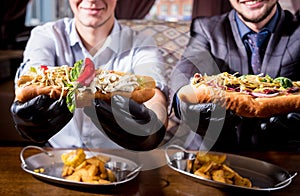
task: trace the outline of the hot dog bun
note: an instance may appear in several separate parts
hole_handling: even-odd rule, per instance
[[[156,84],[155,80],[149,76],[143,76],[125,73],[124,72],[108,71],[97,70],[96,72],[96,76],[102,74],[97,83],[102,84],[103,75],[105,76],[109,74],[114,78],[116,73],[120,78],[116,78],[116,82],[126,77],[128,78],[132,78],[135,82],[133,83],[126,83],[128,80],[127,78],[125,82],[126,84],[126,88],[119,90],[111,89],[115,91],[110,92],[109,90],[106,91],[97,89],[93,94],[92,97],[109,101],[113,95],[118,94],[132,99],[139,103],[142,103],[150,99],[154,96]],[[57,78],[45,79],[45,76],[38,76],[33,74],[31,75],[24,75],[19,78],[17,87],[15,91],[16,99],[21,102],[25,102],[37,96],[42,94],[47,95],[54,99],[58,99],[62,97],[66,97],[68,92],[71,89],[63,84],[70,79],[64,79],[64,82],[57,82]],[[76,98],[79,102],[83,102],[85,98],[90,100],[91,96],[89,92],[85,90],[76,90]],[[62,68],[57,67],[57,71],[62,71]],[[61,78],[65,78],[66,73],[63,73],[64,77],[58,76]],[[56,69],[53,67],[52,71]],[[109,78],[107,81],[111,82]],[[63,70],[69,70],[69,68]],[[50,75],[53,76],[53,74]]]
[[[279,90],[272,94],[260,94],[248,92],[237,92],[233,90],[226,88],[220,88],[220,86],[210,85],[204,81],[197,83],[192,83],[186,86],[182,87],[178,93],[179,98],[184,102],[196,104],[197,103],[205,103],[214,102],[219,104],[223,106],[227,109],[234,111],[237,115],[245,117],[257,117],[261,118],[270,117],[276,115],[285,114],[291,112],[296,112],[300,111],[300,90],[295,81],[294,83],[293,92],[286,89]]]

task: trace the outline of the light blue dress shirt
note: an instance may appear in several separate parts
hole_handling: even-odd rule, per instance
[[[24,52],[24,62],[19,68],[16,75],[15,81],[32,66],[37,66],[44,65],[53,66],[68,65],[73,66],[74,63],[81,59],[88,57],[94,61],[96,68],[134,73],[136,74],[152,76],[156,80],[157,88],[161,89],[168,98],[168,90],[164,75],[164,63],[153,38],[131,30],[130,27],[122,26],[115,20],[114,26],[112,32],[106,39],[100,50],[93,56],[86,49],[83,45],[76,30],[74,19],[65,18],[57,21],[44,24],[33,29]],[[82,109],[77,108],[71,121],[59,132],[48,141],[54,147],[60,147],[65,148],[69,147],[112,148],[121,148],[109,139],[100,131],[96,127],[89,118],[83,113]]]

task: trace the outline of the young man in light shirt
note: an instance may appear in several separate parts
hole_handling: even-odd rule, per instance
[[[53,100],[46,96],[39,96],[25,103],[13,102],[11,109],[12,115],[18,131],[26,138],[39,142],[48,142],[53,147],[81,147],[128,148],[136,150],[146,150],[156,148],[163,139],[167,124],[167,102],[168,92],[163,73],[163,62],[154,41],[151,37],[139,34],[126,27],[119,24],[114,15],[117,0],[69,0],[70,6],[74,14],[74,19],[66,18],[44,24],[33,29],[24,53],[24,64],[20,66],[16,76],[16,80],[32,66],[45,65],[49,66],[72,65],[79,60],[88,57],[92,59],[97,69],[113,70],[154,77],[157,85],[154,97],[143,104],[138,104],[123,97],[116,96],[112,98],[112,104],[117,105],[118,114],[127,120],[128,127],[124,128],[118,124],[110,105],[95,99],[94,104],[95,111],[99,113],[106,112],[106,116],[92,115],[88,116],[84,109],[77,108],[73,116],[68,110],[64,101]],[[141,132],[143,136],[136,135],[131,132],[131,128]],[[139,127],[139,122],[146,125]],[[129,104],[130,110],[126,108]]]

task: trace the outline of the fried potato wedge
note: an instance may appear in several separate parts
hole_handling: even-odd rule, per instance
[[[213,180],[217,182],[246,187],[252,187],[252,182],[247,178],[243,177],[237,172],[233,169],[227,164],[225,162],[227,157],[226,154],[216,154],[204,152],[197,152],[192,171],[193,174],[201,177],[206,179]]]

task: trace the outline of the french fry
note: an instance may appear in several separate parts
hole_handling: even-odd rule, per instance
[[[87,163],[88,162],[84,161],[73,170],[77,171],[86,167],[87,165]]]
[[[112,183],[110,181],[102,179],[99,179],[98,183],[99,182],[101,184],[107,184]]]
[[[97,165],[91,165],[88,170],[88,176],[96,176],[98,172],[99,168],[98,169]]]
[[[71,166],[64,165],[62,173],[62,177],[63,177],[67,176],[72,175],[73,171],[74,173],[74,168],[70,167]]]
[[[69,175],[71,176],[67,176],[66,179],[69,180],[77,182],[80,182],[81,181],[81,177],[78,175]]]
[[[248,187],[252,187],[252,184],[250,180],[246,178],[242,177],[239,175],[235,175],[234,178],[234,184],[236,185]]]
[[[224,172],[225,178],[230,179],[234,177],[236,175],[238,175],[237,172],[236,172],[229,167],[225,164],[222,165]]]
[[[226,183],[225,177],[224,175],[224,171],[222,170],[214,170],[210,173],[212,173],[212,179],[215,181],[219,182]]]
[[[211,177],[209,175],[205,174],[202,172],[198,170],[194,172],[194,174],[203,178],[207,179],[211,179]]]
[[[210,179],[219,182],[224,183],[241,186],[248,187],[252,187],[252,182],[247,178],[241,176],[235,171],[226,164],[225,163],[227,157],[226,154],[216,154],[200,152],[196,152],[196,158],[194,162],[192,173],[195,175],[199,176],[206,179]]]
[[[110,158],[106,156],[99,155],[88,158],[85,158],[85,154],[81,153],[85,151],[81,150],[76,150],[62,156],[62,159],[64,163],[61,176],[68,180],[79,182],[83,182],[97,184],[106,184],[117,181],[116,180],[116,178],[113,172],[105,168],[105,163],[110,160]],[[74,157],[76,157],[76,161],[73,161],[71,165],[70,163],[70,159],[74,160]],[[80,157],[80,162],[78,161],[79,159]],[[71,158],[69,157],[67,156],[71,156]],[[84,159],[81,158],[84,157]]]
[[[99,165],[101,160],[96,157],[93,157],[86,159],[86,161],[88,164],[95,165]]]
[[[101,179],[100,178],[99,176],[95,176],[85,175],[81,177],[83,182],[89,182],[87,183],[95,181],[96,182]]]
[[[209,162],[204,163],[198,170],[203,173],[205,173],[209,171],[214,165],[215,165],[217,164],[211,161],[207,161]]]
[[[205,163],[209,161],[212,161],[218,164],[222,164],[226,159],[226,155],[224,154],[220,155],[212,154],[201,152],[197,152],[196,156],[200,163]]]

